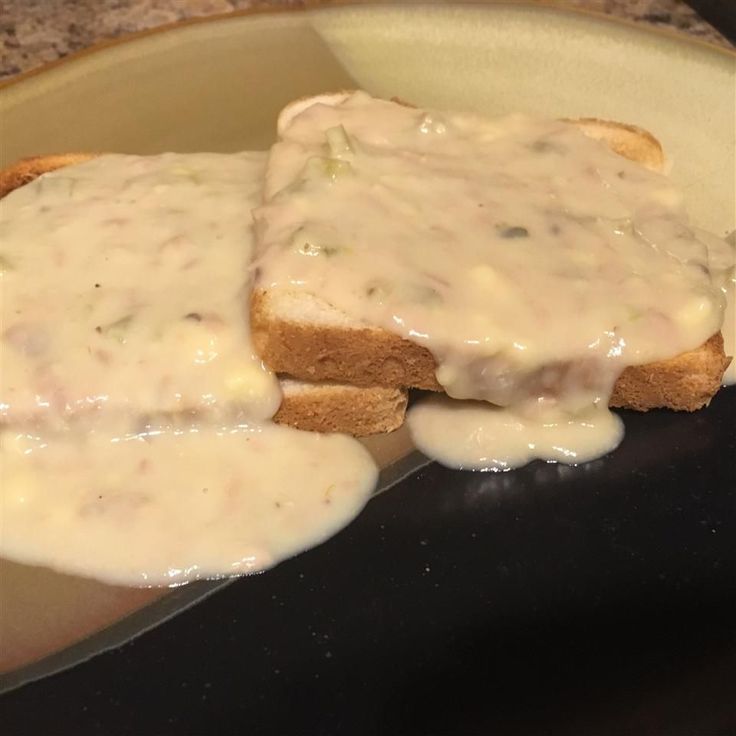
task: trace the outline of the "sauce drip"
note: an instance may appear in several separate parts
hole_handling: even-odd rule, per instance
[[[320,435],[269,424],[233,427],[195,426],[150,428],[148,432],[114,437],[106,430],[64,435],[2,434],[3,485],[3,530],[0,549],[4,557],[126,585],[173,585],[197,579],[261,571],[332,536],[362,510],[375,484],[378,472],[369,454],[358,442],[342,435]]]
[[[563,411],[543,410],[536,416],[507,408],[495,407],[483,402],[459,401],[439,395],[430,397],[411,409],[407,419],[415,445],[426,455],[449,467],[470,470],[503,471],[522,466],[535,459],[572,464],[576,464],[595,459],[615,448],[624,436],[623,423],[614,413],[593,408],[585,412],[567,413]]]

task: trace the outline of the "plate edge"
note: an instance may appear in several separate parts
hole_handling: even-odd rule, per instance
[[[77,62],[101,52],[159,34],[165,34],[182,28],[254,16],[297,14],[311,15],[337,8],[380,7],[396,7],[397,3],[391,0],[302,0],[299,6],[276,6],[259,4],[254,6],[212,15],[193,17],[129,33],[119,37],[101,40],[87,47],[0,81],[0,93],[47,72],[55,70],[63,65]],[[470,7],[522,7],[555,10],[565,14],[590,18],[671,40],[689,46],[693,45],[730,58],[736,62],[736,49],[732,49],[667,28],[644,25],[634,20],[612,16],[602,12],[578,7],[563,7],[553,0],[464,0],[460,2],[443,3],[438,0],[424,0],[420,2],[405,2],[403,6]]]

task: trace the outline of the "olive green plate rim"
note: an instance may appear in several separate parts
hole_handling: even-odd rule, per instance
[[[338,8],[383,8],[402,4],[411,7],[451,5],[456,8],[499,7],[523,7],[556,10],[560,13],[592,19],[633,31],[642,32],[661,39],[678,42],[687,46],[693,46],[719,54],[736,62],[736,49],[731,49],[703,39],[689,36],[681,32],[666,28],[646,25],[640,22],[584,8],[564,6],[553,0],[467,0],[449,3],[436,0],[425,0],[421,2],[397,2],[390,0],[302,0],[302,4],[297,6],[258,5],[226,12],[189,18],[126,34],[120,37],[99,41],[90,46],[71,53],[61,58],[44,63],[39,66],[0,81],[0,94],[59,67],[92,60],[99,55],[116,48],[158,35],[170,34],[182,28],[264,15],[310,14],[325,12]]]

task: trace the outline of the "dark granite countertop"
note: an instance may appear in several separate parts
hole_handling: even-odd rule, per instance
[[[0,0],[0,78],[6,78],[34,68],[105,39],[115,38],[133,32],[191,17],[213,15],[256,6],[282,5],[301,6],[311,0]],[[668,27],[725,46],[731,45],[724,37],[680,0],[553,0],[562,6],[585,8],[651,25]]]

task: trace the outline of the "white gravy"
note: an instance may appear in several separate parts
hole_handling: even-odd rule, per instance
[[[252,351],[246,306],[251,242],[251,210],[260,195],[265,159],[264,154],[169,154],[153,157],[105,156],[49,174],[10,194],[1,204],[0,354],[0,556],[126,585],[173,585],[199,578],[259,571],[322,541],[355,518],[375,486],[378,471],[368,452],[353,438],[303,433],[268,422],[280,403],[279,384]]]
[[[590,139],[571,124],[516,115],[494,120],[463,113],[435,113],[394,104],[357,92],[298,103],[286,109],[279,122],[280,140],[272,149],[266,176],[265,205],[255,212],[259,245],[259,284],[266,289],[314,293],[358,324],[378,325],[430,349],[438,364],[437,379],[450,397],[485,401],[511,411],[449,409],[445,401],[409,412],[413,436],[432,456],[455,465],[479,467],[488,456],[489,467],[512,466],[549,454],[547,426],[567,427],[566,449],[556,459],[592,457],[615,447],[622,434],[606,408],[615,380],[625,367],[668,358],[697,347],[721,329],[725,301],[717,277],[724,243],[711,250],[712,240],[689,226],[681,195],[667,178],[613,153],[606,144]],[[472,444],[452,453],[442,441],[442,433],[454,438],[504,436],[498,429],[510,417],[524,416],[525,438],[489,454]],[[591,443],[588,427],[592,420],[598,438]]]
[[[376,482],[377,470],[368,452],[355,439],[340,435],[321,435],[270,424],[220,428],[201,424],[190,427],[157,429],[148,435],[132,434],[115,440],[106,430],[58,435],[5,432],[2,436],[3,485],[1,552],[7,558],[125,585],[176,585],[196,579],[261,571],[333,535],[362,510]]]
[[[572,464],[576,464],[597,458],[614,448],[623,439],[623,423],[614,413],[593,408],[572,414],[552,409],[543,410],[537,415],[527,415],[517,410],[493,406],[483,402],[453,400],[444,395],[431,396],[411,409],[407,419],[414,442],[420,451],[447,466],[462,469],[502,471],[521,466],[535,459]]]
[[[0,421],[62,420],[98,409],[110,413],[236,410],[250,418],[268,418],[276,412],[280,398],[277,382],[254,355],[244,310],[251,243],[251,207],[261,195],[264,154],[235,154],[168,154],[152,157],[108,155],[49,173],[5,196],[0,207],[0,257],[2,300],[2,387]]]

